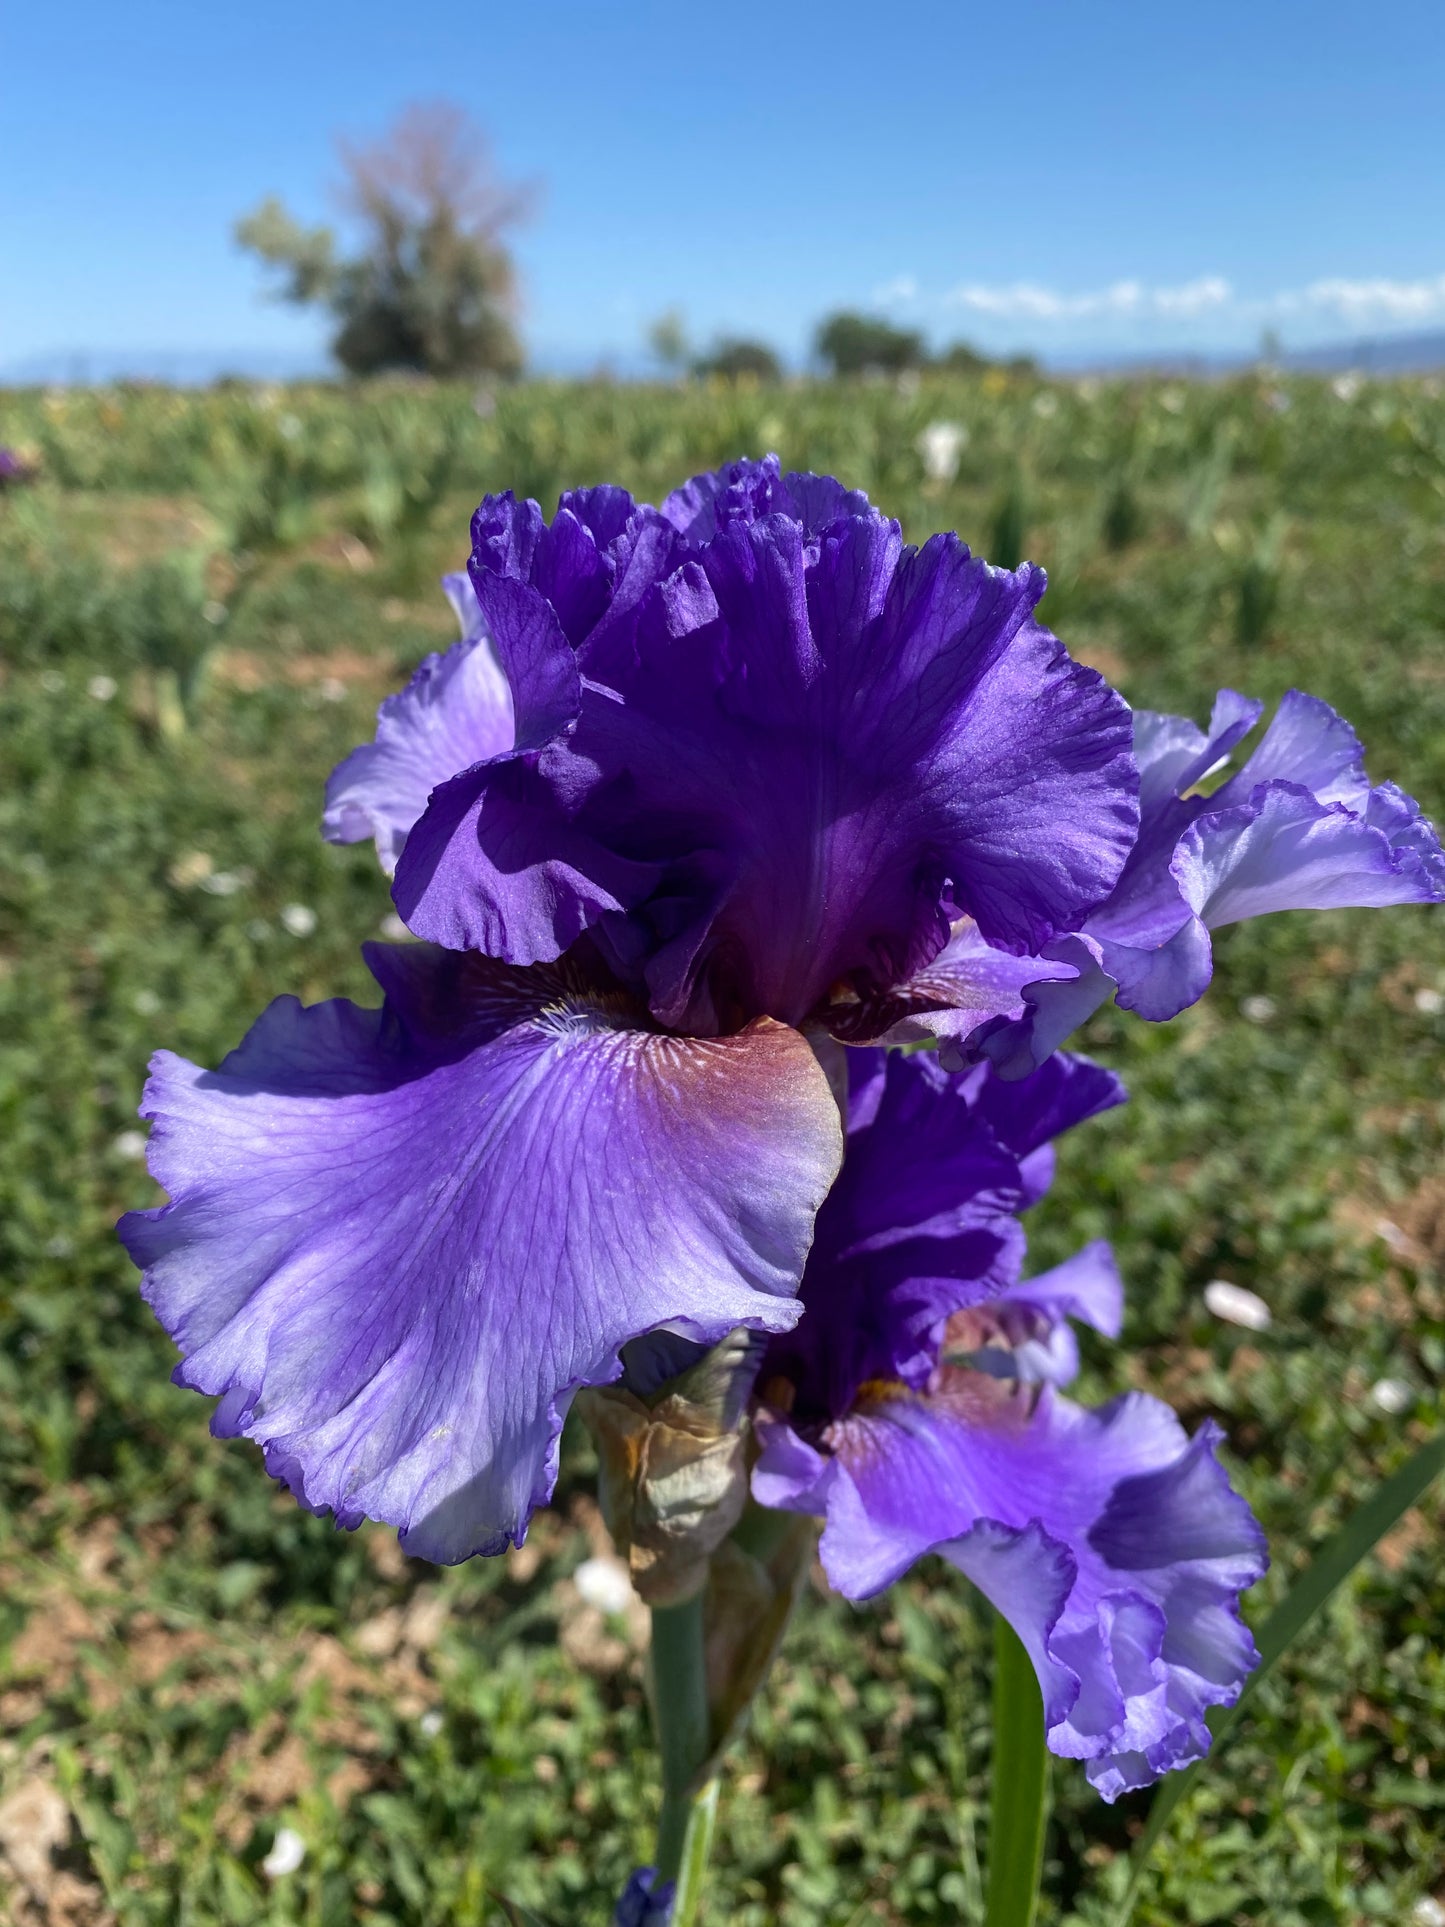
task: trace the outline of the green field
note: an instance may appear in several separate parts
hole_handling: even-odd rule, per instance
[[[602,1619],[568,1577],[603,1542],[585,1438],[570,1435],[556,1505],[509,1558],[442,1573],[404,1559],[380,1528],[344,1537],[270,1486],[253,1447],[210,1440],[205,1402],[168,1384],[173,1357],[110,1230],[121,1209],[156,1199],[137,1152],[134,1113],[149,1051],[161,1044],[214,1064],[272,995],[369,995],[357,952],[391,908],[369,848],[330,849],[316,833],[323,779],[420,655],[453,633],[436,575],[461,565],[479,495],[618,480],[653,500],[697,468],[765,448],[863,487],[916,538],[950,526],[998,562],[1028,554],[1051,572],[1043,618],[1138,704],[1204,714],[1221,682],[1270,698],[1299,683],[1340,707],[1368,742],[1372,764],[1445,816],[1445,400],[1422,384],[1049,385],[991,374],[977,381],[750,391],[529,385],[480,402],[463,389],[132,391],[0,397],[0,438],[38,461],[39,480],[0,499],[0,1915],[21,1927],[279,1922],[460,1927],[494,1919],[493,1888],[570,1923],[603,1923],[630,1867],[647,1858],[655,1798],[638,1622]],[[1223,934],[1210,998],[1166,1029],[1101,1013],[1081,1041],[1125,1076],[1135,1101],[1075,1135],[1031,1231],[1037,1267],[1093,1237],[1113,1239],[1132,1295],[1124,1345],[1088,1347],[1090,1396],[1138,1384],[1226,1427],[1235,1471],[1270,1534],[1276,1567],[1248,1603],[1256,1620],[1354,1503],[1441,1423],[1445,1372],[1445,942],[1427,909],[1277,918]],[[957,1576],[939,1564],[861,1610],[810,1589],[771,1687],[725,1777],[712,1927],[846,1927],[976,1919],[989,1753],[988,1629]],[[1266,1689],[1203,1789],[1179,1812],[1141,1890],[1141,1922],[1408,1923],[1422,1895],[1445,1897],[1445,1534],[1438,1491],[1364,1565]],[[1148,1796],[1105,1807],[1063,1762],[1056,1772],[1044,1919],[1104,1927]],[[1219,1276],[1257,1290],[1275,1314],[1262,1335],[1212,1321],[1201,1291]],[[939,418],[969,429],[956,481],[926,482],[916,438]],[[299,1872],[270,1882],[259,1866],[283,1824],[308,1844]],[[1392,1415],[1370,1393],[1387,1376],[1411,1388]]]

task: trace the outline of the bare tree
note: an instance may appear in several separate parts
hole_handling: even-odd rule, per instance
[[[535,190],[499,179],[486,136],[461,108],[447,101],[409,106],[382,140],[366,146],[338,143],[345,178],[338,198],[362,236],[358,253],[343,260],[330,227],[304,228],[273,197],[236,225],[236,240],[283,274],[279,299],[328,305],[339,322],[332,352],[355,374],[407,368],[436,375],[515,374],[521,369],[515,269],[504,236],[531,208]]]

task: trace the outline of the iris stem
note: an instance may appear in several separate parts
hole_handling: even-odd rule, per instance
[[[1048,1762],[1041,1695],[1031,1660],[1003,1614],[995,1614],[995,1652],[991,1810],[985,1927],[1033,1927],[1041,1882],[1048,1793]]]
[[[653,1608],[651,1659],[654,1715],[661,1759],[662,1798],[657,1851],[659,1878],[678,1882],[673,1918],[674,1927],[691,1927],[700,1900],[717,1805],[717,1775],[700,1778],[712,1751],[704,1647],[704,1600],[702,1592],[677,1606]]]

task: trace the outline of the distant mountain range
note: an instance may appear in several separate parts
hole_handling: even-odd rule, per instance
[[[103,385],[123,380],[151,381],[174,386],[206,385],[228,375],[254,380],[281,381],[323,377],[335,371],[326,356],[298,351],[239,347],[219,350],[168,349],[138,350],[71,350],[34,354],[0,364],[0,386]]]
[[[1284,354],[1283,365],[1296,371],[1330,373],[1354,371],[1377,374],[1421,374],[1445,370],[1445,330],[1413,335],[1368,338],[1345,344],[1330,345]]]
[[[234,348],[229,350],[71,351],[32,355],[0,365],[0,386],[100,385],[124,379],[153,381],[176,386],[204,385],[228,375],[255,380],[280,381],[324,377],[336,371],[324,356],[283,350]],[[1280,351],[1273,364],[1289,372],[1331,374],[1355,371],[1382,376],[1445,372],[1445,330],[1407,335],[1389,335]],[[1259,354],[1213,354],[1181,350],[1140,355],[1118,355],[1101,352],[1039,358],[1049,372],[1073,375],[1085,373],[1154,375],[1193,379],[1218,379],[1259,363]],[[615,379],[643,378],[651,371],[640,356],[600,357],[558,352],[538,354],[536,372],[582,377],[604,365]]]
[[[1384,376],[1445,372],[1445,330],[1417,334],[1370,337],[1297,349],[1282,348],[1270,364],[1294,373],[1336,374],[1354,372]],[[1183,350],[1129,356],[1091,355],[1047,360],[1045,366],[1062,373],[1147,374],[1197,379],[1217,379],[1260,364],[1261,354],[1208,354]]]

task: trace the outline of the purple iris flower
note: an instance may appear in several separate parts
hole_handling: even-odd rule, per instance
[[[1139,1393],[1087,1410],[1059,1394],[1079,1363],[1069,1319],[1117,1335],[1123,1292],[1106,1245],[1093,1245],[1051,1272],[1025,1279],[1019,1214],[1048,1187],[1052,1136],[1124,1097],[1115,1077],[1082,1059],[1059,1056],[1024,1081],[1005,1084],[988,1065],[951,1079],[932,1054],[851,1053],[847,1152],[841,1176],[819,1215],[796,1329],[771,1341],[759,1378],[761,1455],[752,1478],[760,1503],[822,1516],[821,1558],[832,1585],[854,1599],[878,1593],[927,1552],[939,1553],[969,1577],[1015,1628],[1039,1675],[1051,1750],[1086,1762],[1089,1777],[1107,1800],[1198,1757],[1210,1744],[1205,1709],[1234,1701],[1258,1654],[1238,1612],[1238,1595],[1266,1570],[1263,1535],[1214,1456],[1221,1433],[1208,1423],[1190,1440],[1168,1406]]]
[[[1322,700],[1289,691],[1256,747],[1234,775],[1206,795],[1197,786],[1218,771],[1259,720],[1263,705],[1225,689],[1219,693],[1207,732],[1181,717],[1142,711],[1134,716],[1134,749],[1141,779],[1139,836],[1113,893],[1072,934],[1044,947],[1042,958],[1055,964],[1023,986],[1019,1005],[973,1036],[1001,1068],[1016,1075],[1044,1059],[1085,1017],[1114,994],[1120,1006],[1153,1021],[1171,1018],[1204,994],[1212,975],[1211,931],[1267,912],[1445,901],[1445,854],[1435,831],[1414,800],[1390,783],[1372,786],[1365,771],[1362,745],[1348,724]],[[1021,959],[1012,955],[1000,961],[1019,981]]]
[[[675,1888],[672,1882],[657,1883],[656,1868],[648,1867],[633,1872],[619,1901],[613,1917],[613,1927],[667,1927],[672,1915]]]
[[[251,1437],[307,1506],[396,1523],[409,1551],[447,1563],[515,1542],[555,1481],[560,1428],[575,1391],[618,1378],[623,1346],[649,1332],[710,1345],[738,1326],[776,1335],[792,1329],[814,1222],[843,1153],[839,1110],[804,1028],[863,1042],[937,1015],[937,1032],[998,1012],[994,981],[1085,921],[1117,883],[1138,828],[1127,706],[1034,620],[1043,575],[990,569],[951,535],[908,549],[894,524],[828,477],[782,476],[775,460],[697,478],[656,511],[609,487],[565,495],[549,526],[535,504],[490,497],[476,514],[471,575],[478,612],[455,587],[464,638],[383,709],[376,742],[347,759],[328,790],[328,834],[374,837],[418,946],[367,948],[382,1007],[277,1001],[214,1073],[161,1053],[142,1107],[154,1124],[150,1166],[172,1200],[121,1225],[152,1305],[182,1351],[178,1382],[219,1398],[213,1429]],[[934,964],[965,917],[987,952],[985,993],[968,977],[899,1008],[895,990]]]
[[[32,471],[28,463],[15,451],[8,447],[0,445],[0,488],[29,480]]]

